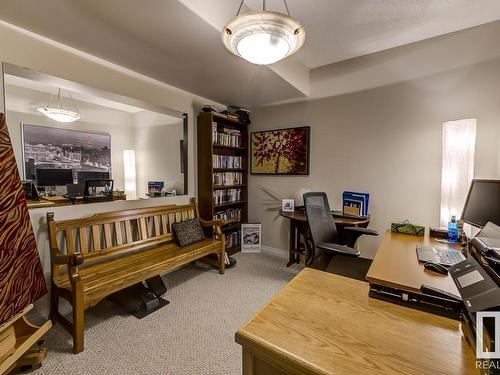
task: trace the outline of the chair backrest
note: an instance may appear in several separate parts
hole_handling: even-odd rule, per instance
[[[338,234],[336,227],[328,201],[326,193],[322,192],[308,192],[303,195],[306,217],[309,228],[314,246],[315,246],[322,242],[336,243]]]

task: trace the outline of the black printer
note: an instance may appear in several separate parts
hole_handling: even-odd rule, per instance
[[[462,298],[465,308],[461,314],[462,330],[468,342],[476,353],[477,321],[479,312],[500,312],[500,226],[493,223],[488,222],[475,237],[468,242],[468,251],[471,257],[449,268],[450,275],[453,279]],[[482,318],[482,337],[483,341],[481,345],[486,352],[495,352],[495,336],[500,337],[500,333],[495,331],[495,321],[494,317]],[[500,374],[500,357],[498,358],[477,358],[477,362],[482,374]]]

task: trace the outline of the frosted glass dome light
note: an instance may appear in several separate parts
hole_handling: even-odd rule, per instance
[[[57,94],[57,100],[54,106],[51,104],[52,100],[52,95],[49,99],[49,102],[47,106],[43,107],[37,109],[39,112],[52,119],[56,121],[64,123],[68,123],[76,121],[84,117],[80,114],[73,99],[70,90],[68,93],[75,111],[63,109],[63,99],[61,93],[61,88],[59,88]]]
[[[272,64],[293,54],[301,48],[305,40],[305,32],[301,24],[288,15],[276,12],[263,10],[264,11],[255,12],[239,15],[224,27],[221,34],[222,40],[227,49],[236,55],[254,64],[261,65],[267,65]]]
[[[62,109],[60,108],[42,107],[37,110],[42,113],[48,117],[58,122],[67,123],[75,121],[81,119],[83,116],[76,112]]]

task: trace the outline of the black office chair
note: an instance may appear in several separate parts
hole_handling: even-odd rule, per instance
[[[306,266],[325,271],[332,257],[336,255],[340,255],[354,257],[358,257],[361,253],[354,247],[358,238],[362,235],[378,236],[378,232],[367,228],[357,227],[345,227],[344,230],[348,231],[347,242],[342,244],[338,243],[338,232],[330,208],[326,194],[323,192],[310,192],[303,195],[306,215],[310,236],[306,240],[306,245],[311,253]]]

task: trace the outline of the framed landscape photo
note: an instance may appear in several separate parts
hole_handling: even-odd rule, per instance
[[[22,132],[24,175],[26,180],[34,180],[36,175],[35,170],[39,168],[64,169],[71,169],[75,171],[96,171],[111,172],[111,136],[107,133],[90,132],[66,129],[22,123]]]
[[[310,126],[281,129],[252,132],[250,141],[251,147],[251,174],[257,174],[284,175],[309,175],[310,157]]]
[[[261,224],[241,224],[241,253],[248,253],[261,252]]]

